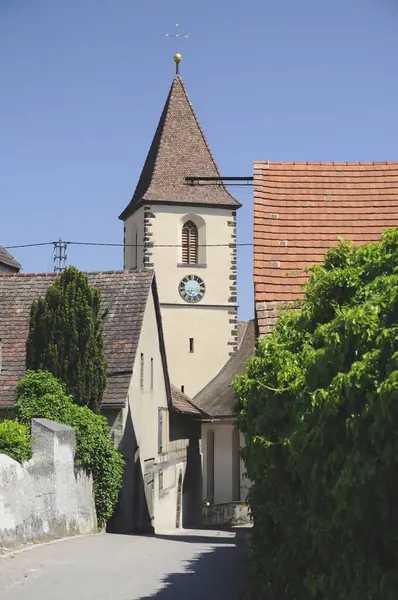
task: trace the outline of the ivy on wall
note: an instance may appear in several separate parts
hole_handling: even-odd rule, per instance
[[[383,234],[381,242],[358,247],[342,241],[338,247],[328,252],[322,265],[313,268],[303,301],[295,307],[282,311],[273,333],[259,341],[256,356],[249,361],[246,374],[235,380],[234,387],[237,398],[236,415],[239,427],[246,437],[243,455],[248,476],[253,483],[249,498],[254,520],[246,597],[255,600],[396,600],[398,594],[398,229],[391,229]]]

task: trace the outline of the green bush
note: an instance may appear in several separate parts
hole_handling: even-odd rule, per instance
[[[29,427],[14,420],[5,420],[0,423],[0,454],[4,454],[21,463],[27,461],[31,456],[31,442],[29,430]]]
[[[384,232],[381,242],[356,248],[345,242],[328,252],[322,265],[313,268],[304,299],[296,308],[283,311],[273,333],[261,340],[255,357],[249,361],[246,374],[233,382],[237,398],[236,414],[239,428],[245,435],[244,459],[248,476],[253,482],[249,498],[254,520],[247,598],[257,600],[395,600],[398,596],[398,237],[398,229]]]
[[[122,483],[123,469],[123,457],[115,448],[110,437],[110,429],[105,418],[92,412],[89,408],[75,405],[71,397],[66,394],[64,386],[51,373],[43,371],[27,371],[23,378],[17,383],[17,395],[16,414],[19,421],[25,425],[29,425],[33,417],[46,418],[75,428],[77,445],[75,459],[76,464],[84,468],[93,475],[94,492],[98,523],[101,528],[112,515]]]

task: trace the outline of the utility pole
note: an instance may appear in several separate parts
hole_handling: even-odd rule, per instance
[[[57,242],[54,242],[54,257],[53,262],[54,268],[54,272],[63,272],[65,268],[67,256],[66,252],[67,246],[67,242],[63,242],[61,239]]]

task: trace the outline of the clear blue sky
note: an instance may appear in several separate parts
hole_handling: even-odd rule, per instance
[[[5,246],[59,239],[102,242],[123,242],[123,226],[117,217],[132,195],[174,73],[174,44],[164,33],[173,32],[176,21],[190,37],[180,45],[183,56],[182,73],[187,89],[223,175],[251,175],[253,160],[398,160],[398,0],[273,0],[248,0],[241,2],[226,0],[0,0],[0,56],[1,74],[0,97],[0,244]],[[122,248],[68,247],[68,262],[84,270],[122,269]],[[239,295],[241,319],[253,316],[252,248],[239,248]],[[51,269],[51,247],[11,251],[27,272]],[[252,192],[250,188],[235,193],[245,206],[239,212],[238,242],[252,242]]]

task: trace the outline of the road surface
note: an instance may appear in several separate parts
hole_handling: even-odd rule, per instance
[[[241,557],[244,551],[244,539],[247,530],[237,528],[229,531],[183,530],[169,535],[149,536],[128,536],[105,534],[69,539],[32,548],[10,556],[0,558],[0,600],[146,600],[150,598],[158,600],[231,600],[236,598],[236,585],[239,577]]]

